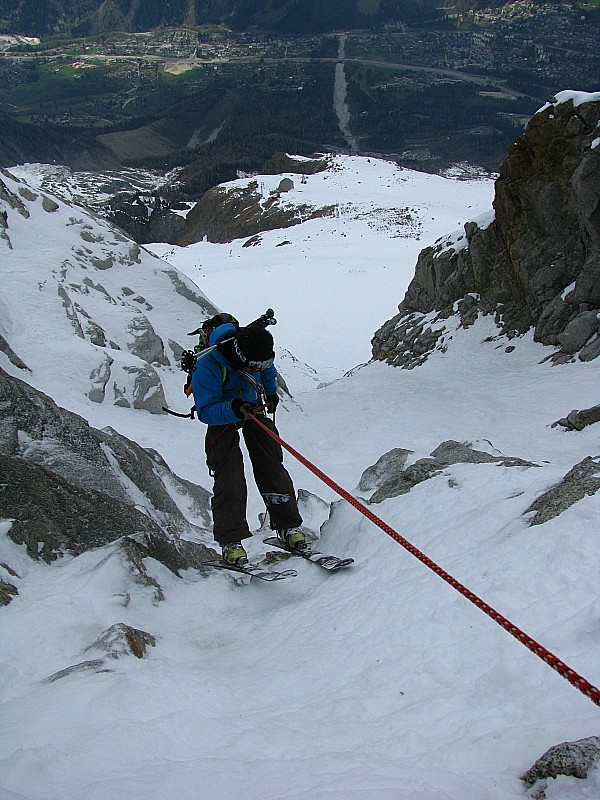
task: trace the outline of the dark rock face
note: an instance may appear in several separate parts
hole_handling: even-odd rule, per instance
[[[76,554],[131,534],[146,535],[157,539],[175,537],[185,531],[199,531],[210,525],[209,492],[174,475],[156,452],[146,450],[111,429],[96,430],[80,417],[59,407],[47,396],[0,370],[0,471],[2,475],[0,498],[0,517],[14,520],[9,534],[17,543],[25,543],[31,556],[49,561],[67,550]],[[177,495],[193,523],[186,519],[172,495]]]
[[[206,239],[215,243],[225,243],[240,238],[250,237],[262,232],[290,227],[312,218],[326,216],[332,213],[332,207],[315,209],[307,206],[286,207],[279,203],[280,191],[272,192],[266,201],[260,192],[257,181],[252,181],[243,188],[226,188],[219,186],[207,191],[187,216],[184,230],[176,244],[184,246]]]
[[[18,595],[18,589],[12,584],[4,580],[0,579],[0,606],[8,605],[12,600],[14,596]]]
[[[328,158],[298,159],[293,157],[285,153],[277,152],[271,159],[265,163],[261,169],[261,174],[276,174],[289,173],[309,175],[316,174],[328,168]]]
[[[279,202],[280,196],[293,187],[293,181],[284,177],[281,182],[279,190],[272,192],[266,201],[260,192],[257,181],[251,181],[246,187],[233,189],[217,186],[206,192],[182,222],[183,228],[177,232],[173,228],[173,234],[177,237],[174,243],[183,246],[206,239],[210,242],[222,243],[257,235],[262,232],[286,228],[315,217],[325,216],[331,212],[330,208],[316,209],[307,207],[283,207]],[[313,175],[327,169],[330,162],[328,158],[298,159],[283,153],[276,153],[261,169],[262,175],[279,175],[286,173],[301,175]]]
[[[8,536],[18,544],[25,544],[29,555],[49,562],[68,550],[75,554],[113,541],[130,532],[160,531],[159,527],[136,509],[99,492],[76,487],[49,470],[21,459],[0,454],[0,470],[3,476],[0,514],[14,521]]]
[[[9,605],[15,596],[19,595],[19,590],[12,581],[15,579],[20,580],[20,575],[6,563],[0,562],[0,607]],[[5,578],[9,578],[11,580],[6,580]]]
[[[454,315],[464,328],[472,324],[479,314],[494,314],[501,333],[511,337],[534,328],[536,341],[559,348],[554,360],[559,362],[575,358],[590,360],[600,355],[600,147],[596,145],[600,115],[600,99],[577,105],[568,100],[548,106],[532,118],[525,132],[510,149],[496,184],[494,204],[495,218],[487,227],[467,222],[462,240],[442,241],[420,253],[414,277],[399,308],[400,313],[376,332],[372,342],[374,358],[409,368],[423,362],[434,348],[443,348],[448,318]]]
[[[153,242],[164,242],[175,244],[182,233],[185,226],[185,219],[169,209],[167,202],[158,197],[154,198],[150,205],[146,199],[139,196],[122,197],[118,195],[109,201],[107,217],[125,231],[139,244],[147,244]]]

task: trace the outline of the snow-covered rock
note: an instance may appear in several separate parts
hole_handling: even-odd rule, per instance
[[[158,415],[167,402],[174,402],[174,389],[180,384],[177,358],[188,345],[185,334],[218,310],[185,276],[137,245],[116,228],[86,209],[32,190],[5,170],[0,172],[0,243],[3,293],[0,302],[0,347],[16,370],[30,369],[30,381],[40,389],[52,392],[55,399],[72,408],[74,392],[95,402],[145,410]]]
[[[161,536],[200,533],[210,525],[209,492],[176,476],[157,452],[149,452],[110,428],[101,431],[93,428],[82,418],[57,406],[50,398],[0,369],[0,459],[2,467],[2,517],[12,519],[10,535],[14,541],[25,544],[31,556],[49,561],[66,552],[80,553],[134,533]]]

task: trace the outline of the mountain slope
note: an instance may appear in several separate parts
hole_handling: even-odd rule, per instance
[[[189,569],[174,573],[150,549],[132,554],[148,580],[140,582],[118,542],[48,564],[32,561],[10,538],[11,520],[0,522],[0,580],[19,591],[0,613],[0,795],[16,800],[132,800],[164,797],[333,800],[519,800],[526,790],[519,778],[549,746],[598,734],[598,713],[592,702],[327,488],[316,476],[285,456],[301,496],[301,511],[323,550],[356,559],[352,569],[331,575],[301,560],[275,562],[298,569],[299,576],[278,584],[234,583],[228,575]],[[399,370],[377,361],[280,405],[276,421],[283,437],[444,568],[596,685],[600,684],[597,536],[600,492],[571,492],[571,503],[557,507],[547,493],[591,455],[591,473],[599,468],[595,428],[568,432],[551,424],[571,409],[596,403],[600,362],[540,363],[553,349],[533,341],[531,332],[512,340],[510,353],[490,315],[455,330],[448,348],[414,370]],[[344,199],[340,215],[265,234],[259,243],[198,244],[171,257],[185,261],[209,294],[218,286],[239,314],[262,309],[275,289],[285,311],[275,331],[277,344],[323,365],[355,365],[368,347],[372,313],[382,318],[409,281],[415,251],[473,206],[490,202],[490,185],[454,186],[450,180],[424,184],[389,165],[360,159],[336,162],[336,169],[306,190]],[[140,251],[140,263],[124,264],[130,246],[80,209],[44,210],[42,197],[26,200],[10,177],[4,175],[9,242],[0,240],[5,298],[3,334],[15,357],[0,353],[6,371],[47,387],[99,426],[109,424],[159,453],[180,474],[203,482],[202,426],[114,403],[112,394],[95,404],[74,369],[112,348],[90,343],[75,289],[88,277],[115,301],[141,304],[116,289],[125,284],[145,298],[144,312],[162,341],[175,319],[185,332],[199,305],[180,296],[163,263]],[[139,367],[120,320],[131,313],[107,299],[81,306],[121,349],[115,355]],[[547,780],[546,800],[589,800],[599,795],[600,773],[596,767],[585,781],[563,777]],[[391,196],[390,206],[405,208],[408,188],[420,232],[404,239],[376,197]],[[173,398],[180,378],[168,365],[151,364]],[[71,323],[58,293],[61,286],[72,299],[84,338]],[[43,326],[53,345],[26,337],[24,318]],[[248,543],[253,560],[266,558],[261,533]],[[248,510],[251,523],[265,507],[252,489]],[[108,239],[114,266],[100,273],[91,256],[104,262]],[[383,265],[399,270],[393,282],[380,280]],[[90,252],[84,262],[72,263],[82,240]],[[60,351],[75,364],[63,364],[71,386],[61,376]],[[69,261],[63,283],[55,262]],[[105,239],[95,243],[81,239],[82,231]],[[357,289],[352,268],[365,270]],[[354,305],[340,301],[359,293]],[[19,215],[19,198],[30,218]],[[17,354],[32,372],[16,365]]]
[[[518,778],[551,744],[597,734],[597,713],[591,702],[345,504],[338,504],[322,533],[322,549],[354,557],[357,564],[341,575],[328,575],[309,564],[293,562],[300,575],[280,585],[235,586],[222,574],[204,580],[192,571],[181,582],[150,558],[147,571],[159,581],[166,599],[157,606],[145,588],[133,585],[111,546],[43,569],[3,542],[0,559],[18,573],[19,597],[4,611],[0,650],[19,667],[2,688],[2,785],[9,797],[42,798],[50,786],[64,798],[122,798],[207,795],[223,800],[241,791],[250,799],[300,797],[322,800],[339,797],[516,800],[524,795]],[[539,366],[541,346],[522,340],[512,357],[481,341],[488,332],[478,325],[468,331],[452,356],[434,356],[424,367],[407,373],[377,363],[302,399],[304,414],[284,414],[279,421],[284,437],[351,489],[361,470],[391,446],[403,446],[425,456],[445,438],[485,437],[506,455],[529,458],[541,466],[511,467],[494,464],[457,464],[407,493],[373,507],[387,522],[586,677],[598,683],[596,532],[599,496],[588,497],[542,527],[528,527],[527,507],[596,443],[592,430],[573,435],[547,427],[562,406],[591,399],[597,379],[583,365]],[[93,666],[49,683],[46,678],[86,659],[85,650],[115,622],[148,632],[157,640],[143,660],[121,657],[96,672]],[[306,471],[290,461],[296,483],[334,500]],[[572,780],[572,798],[592,797],[596,783],[583,783]],[[36,724],[40,711],[54,722],[49,730]],[[360,412],[361,425],[355,425],[342,408]],[[264,548],[257,536],[250,551],[255,559]],[[131,597],[127,608],[118,602],[124,591]],[[474,446],[491,449],[480,439]]]
[[[33,191],[4,170],[0,174],[0,248],[3,253],[3,295],[0,301],[0,341],[13,352],[12,365],[31,372],[30,380],[36,387],[49,392],[58,403],[70,407],[74,395],[85,396],[95,403],[138,408],[160,414],[170,389],[175,389],[179,355],[189,344],[184,334],[216,311],[215,306],[185,277],[125,237],[119,230],[82,208]]]
[[[332,156],[324,160],[328,168],[305,176],[292,171],[274,175],[258,175],[222,184],[209,200],[199,204],[190,215],[186,242],[196,242],[187,247],[153,244],[148,247],[204,288],[214,302],[224,307],[241,309],[247,304],[248,283],[254,281],[263,306],[273,306],[279,321],[275,339],[301,360],[316,368],[320,378],[337,376],[371,357],[370,338],[386,313],[393,314],[412,277],[416,259],[423,245],[475,216],[489,211],[493,190],[493,180],[477,170],[457,169],[457,177],[442,177],[404,169],[391,162],[362,157]],[[297,169],[314,162],[299,156]],[[272,219],[290,227],[270,229]],[[293,395],[296,388],[292,375],[288,382]],[[279,187],[286,178],[289,183],[283,192]]]

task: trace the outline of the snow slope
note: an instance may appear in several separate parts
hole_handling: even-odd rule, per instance
[[[598,734],[599,711],[589,700],[348,505],[289,456],[285,460],[296,484],[335,504],[318,546],[357,562],[343,573],[328,574],[311,564],[293,560],[299,576],[277,584],[237,584],[221,572],[204,579],[191,571],[178,580],[156,561],[147,565],[166,593],[163,602],[133,580],[113,545],[47,566],[33,562],[4,536],[0,536],[0,561],[18,573],[19,596],[0,612],[0,797],[4,800],[199,800],[292,800],[516,800],[525,794],[518,777],[552,744]],[[455,332],[450,348],[411,372],[373,363],[323,387],[301,393],[277,412],[280,435],[351,492],[365,469],[392,447],[410,448],[413,463],[449,438],[532,461],[536,467],[503,467],[496,464],[456,464],[404,494],[371,509],[447,570],[597,686],[600,682],[600,616],[597,537],[600,496],[584,497],[556,519],[530,528],[525,513],[533,501],[587,455],[597,455],[598,439],[593,426],[575,434],[549,425],[572,409],[596,404],[600,365],[593,362],[554,367],[539,363],[548,351],[525,335],[510,353],[487,318]],[[382,253],[390,266],[408,240],[388,239],[389,227],[361,251],[368,226],[355,216],[323,223],[263,236],[263,245],[243,250],[234,243],[235,267],[219,276],[221,246],[202,244],[170,256],[178,266],[196,259],[207,265],[200,287],[217,305],[261,311],[272,304],[280,318],[275,340],[303,360],[340,371],[368,358],[368,338],[353,349],[357,330],[374,316],[379,326],[401,298],[392,282],[379,281]],[[70,404],[96,424],[109,424],[160,452],[178,473],[209,483],[201,464],[202,426],[90,401],[79,393]],[[104,672],[82,671],[48,682],[49,676],[95,656],[88,648],[104,630],[120,621],[153,634],[157,642],[144,659],[119,658]],[[321,279],[312,292],[321,336],[288,322],[295,307],[308,308],[301,282],[281,258],[279,282],[267,278],[281,235],[294,242],[278,251],[305,253],[305,288],[321,274],[314,253],[339,261],[333,282]],[[599,770],[586,781],[563,777],[548,783],[547,800],[600,798]],[[315,500],[305,511],[316,530],[329,512]],[[360,262],[374,279],[357,285],[347,265]],[[358,207],[356,174],[350,170],[344,192]],[[45,375],[46,389],[67,395],[58,378]],[[253,491],[248,518],[255,522],[262,505]],[[256,535],[249,546],[255,560],[267,549]],[[453,213],[440,205],[429,213],[445,222]],[[435,231],[434,238],[457,226],[457,220]],[[351,311],[339,298],[353,298]]]
[[[363,157],[332,156],[328,170],[307,177],[304,184],[300,175],[288,174],[295,187],[281,196],[280,203],[286,207],[334,208],[333,216],[306,221],[300,226],[265,232],[254,239],[241,239],[225,245],[202,242],[182,249],[168,245],[153,245],[149,248],[194,280],[218,306],[242,314],[249,298],[274,308],[279,322],[276,340],[302,362],[309,364],[323,377],[333,378],[371,358],[370,338],[383,321],[393,316],[413,275],[418,253],[440,236],[491,209],[493,180],[477,174],[466,180],[452,179],[401,169],[394,163]],[[282,175],[254,177],[264,201],[271,201]],[[248,178],[222,185],[231,190],[248,185]],[[292,391],[310,386],[305,382],[297,384],[290,375]]]
[[[79,205],[58,201],[33,191],[9,173],[0,173],[0,212],[7,215],[7,225],[0,228],[2,291],[0,298],[0,333],[29,370],[29,382],[75,412],[95,404],[142,408],[158,413],[164,401],[180,400],[182,374],[177,365],[182,348],[191,346],[185,334],[217,310],[201,291],[183,275],[123,235],[121,231]],[[26,374],[7,362],[6,369],[24,379]]]

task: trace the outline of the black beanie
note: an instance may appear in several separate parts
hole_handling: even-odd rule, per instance
[[[274,358],[273,337],[265,328],[257,326],[248,326],[239,329],[234,342],[234,348],[241,361],[245,363],[251,361],[266,361]]]

